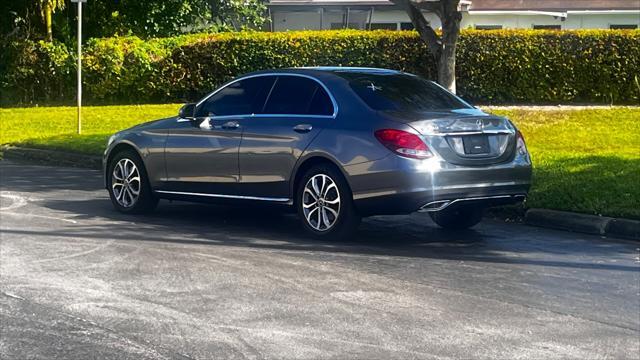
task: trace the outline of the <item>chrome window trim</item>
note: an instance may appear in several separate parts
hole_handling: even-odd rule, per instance
[[[175,191],[155,190],[156,193],[193,196],[208,197],[219,198],[234,199],[251,200],[266,201],[287,203],[290,202],[290,198],[283,198],[261,197],[253,196],[231,195],[221,194],[201,193],[185,192]]]
[[[263,73],[261,74],[249,75],[235,79],[225,84],[205,97],[196,104],[196,108],[220,91],[229,86],[235,83],[243,80],[257,77],[272,76],[295,76],[310,79],[318,83],[325,91],[328,95],[333,105],[333,115],[327,115],[297,114],[242,114],[218,116],[212,116],[211,119],[219,119],[245,117],[284,117],[313,118],[325,118],[336,119],[338,112],[338,105],[332,93],[322,81],[310,75],[293,73]],[[270,100],[267,97],[266,101]]]
[[[484,130],[482,131],[464,131],[454,132],[432,133],[425,134],[428,136],[439,136],[443,137],[452,136],[477,135],[493,135],[497,134],[508,135],[514,135],[516,131],[506,130]]]

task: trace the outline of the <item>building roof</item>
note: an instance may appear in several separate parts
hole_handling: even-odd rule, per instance
[[[468,10],[481,11],[495,10],[499,11],[510,10],[520,11],[524,10],[543,11],[559,11],[582,10],[640,10],[640,0],[573,0],[569,1],[563,0],[473,0]]]
[[[269,6],[280,5],[286,6],[287,5],[325,6],[337,5],[338,6],[375,6],[394,5],[390,1],[386,0],[270,0],[268,3]]]
[[[573,11],[585,11],[630,10],[640,10],[640,0],[535,0],[471,0],[464,3],[472,3],[465,9],[475,11]],[[268,5],[272,6],[276,5],[296,5],[319,6],[329,6],[333,5],[346,6],[356,6],[395,5],[387,0],[269,0]]]

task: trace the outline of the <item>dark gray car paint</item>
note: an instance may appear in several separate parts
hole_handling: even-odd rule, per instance
[[[250,74],[297,74],[313,78],[323,83],[335,100],[338,110],[335,118],[268,116],[255,117],[251,116],[212,118],[210,128],[200,126],[202,119],[191,121],[175,117],[142,124],[115,134],[105,152],[105,166],[116,149],[128,146],[140,153],[154,190],[206,194],[259,197],[292,203],[296,176],[306,162],[321,159],[335,164],[345,176],[358,208],[363,215],[413,212],[429,201],[444,199],[497,195],[526,194],[530,186],[531,164],[529,157],[515,154],[515,127],[508,135],[508,148],[503,155],[495,158],[474,159],[457,156],[444,142],[446,137],[423,135],[425,129],[441,119],[464,122],[468,120],[507,121],[476,109],[414,114],[383,113],[372,110],[352,91],[345,79],[335,75],[333,70],[311,69],[287,69]],[[375,129],[394,128],[420,135],[436,156],[426,160],[403,158],[392,153],[374,137]],[[294,131],[295,125],[311,125],[308,134]],[[221,126],[230,121],[236,121],[240,126],[231,130]],[[159,193],[161,197],[176,197]],[[188,200],[200,200],[189,195]]]

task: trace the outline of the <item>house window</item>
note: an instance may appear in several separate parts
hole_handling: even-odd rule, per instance
[[[353,22],[349,22],[346,27],[346,29],[363,29],[363,24],[361,23]],[[341,29],[345,29],[344,23],[333,22],[329,25],[332,30]]]
[[[612,24],[611,26],[610,24],[610,29],[637,29],[638,27],[637,25],[633,24]]]
[[[533,25],[533,29],[540,30],[561,30],[561,25]]]
[[[400,25],[400,30],[414,30],[414,26],[412,22],[401,22]]]
[[[502,29],[502,25],[475,25],[475,29],[478,30],[498,30]]]
[[[371,23],[371,30],[397,30],[397,23]]]

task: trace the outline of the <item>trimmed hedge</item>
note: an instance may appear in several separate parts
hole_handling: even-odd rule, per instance
[[[343,30],[269,33],[265,32],[250,32],[190,35],[144,41],[136,37],[93,39],[86,44],[83,61],[85,99],[92,103],[142,103],[196,99],[234,76],[259,69],[320,65],[365,66],[399,69],[434,79],[436,72],[432,57],[415,32],[367,31]],[[588,102],[639,103],[640,96],[640,30],[591,30],[569,31],[518,30],[481,31],[463,30],[459,42],[457,60],[458,93],[467,99],[485,103],[545,103]],[[0,45],[0,103],[7,105],[43,103],[71,103],[75,92],[75,51],[60,44],[14,42]]]

